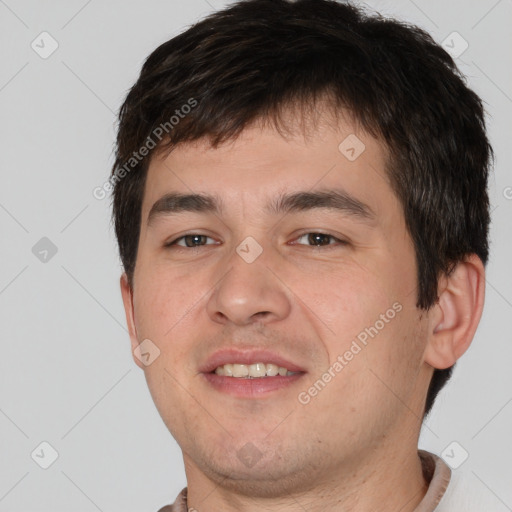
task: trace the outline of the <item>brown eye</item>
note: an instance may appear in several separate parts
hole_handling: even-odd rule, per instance
[[[306,233],[300,236],[297,241],[301,240],[305,240],[310,245],[318,247],[331,245],[335,245],[335,243],[329,243],[332,241],[337,242],[341,244],[347,243],[329,234],[312,232],[310,233]],[[304,245],[302,244],[299,242],[300,245]]]
[[[206,244],[207,239],[213,240],[211,238],[205,235],[197,234],[187,234],[165,245],[168,247],[171,246],[177,246],[190,248],[194,248],[199,247],[205,245],[212,245],[210,244]]]

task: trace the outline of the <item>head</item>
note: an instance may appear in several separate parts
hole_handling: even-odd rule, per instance
[[[270,473],[274,482],[287,470],[290,483],[306,464],[320,479],[319,456],[335,465],[341,453],[347,459],[364,456],[398,429],[410,429],[411,443],[458,359],[469,346],[479,320],[483,303],[483,269],[488,257],[489,204],[486,181],[493,152],[486,137],[482,101],[466,85],[450,56],[421,29],[330,0],[247,0],[217,12],[157,48],[146,61],[120,112],[116,159],[112,172],[114,221],[124,272],[121,283],[133,347],[149,338],[161,355],[144,369],[157,408],[191,463],[213,476],[234,468],[237,479],[263,482]],[[305,374],[278,397],[243,401],[210,388],[201,370],[216,349],[273,349],[295,360]],[[250,442],[260,455],[254,467],[243,463],[239,450]],[[242,241],[256,257],[250,261],[239,252]]]

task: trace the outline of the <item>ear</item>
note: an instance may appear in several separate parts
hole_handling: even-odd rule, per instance
[[[128,280],[126,273],[123,273],[120,279],[120,283],[121,291],[129,334],[131,343],[132,356],[135,362],[140,368],[144,368],[142,363],[134,354],[134,350],[138,347],[139,343],[134,318],[133,295],[133,291],[130,286]]]
[[[485,295],[485,271],[482,261],[473,253],[457,265],[449,276],[444,276],[440,279],[438,301],[429,314],[429,337],[424,355],[424,361],[436,369],[443,369],[453,366],[469,347],[473,338],[482,314]]]

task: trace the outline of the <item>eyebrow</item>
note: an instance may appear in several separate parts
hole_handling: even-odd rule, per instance
[[[318,209],[335,210],[371,224],[376,218],[375,212],[366,204],[342,189],[326,189],[328,190],[304,191],[281,194],[266,205],[266,211],[273,215],[277,215]],[[148,215],[148,226],[158,217],[162,216],[166,217],[183,212],[222,214],[222,202],[219,196],[204,194],[187,194],[172,192],[164,195],[154,203]]]

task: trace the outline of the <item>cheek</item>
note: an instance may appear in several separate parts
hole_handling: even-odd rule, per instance
[[[342,372],[349,381],[358,373],[371,388],[375,384],[377,394],[385,385],[378,381],[379,375],[394,388],[403,384],[420,366],[423,342],[418,332],[418,320],[416,306],[416,279],[413,255],[406,251],[402,260],[384,250],[380,254],[374,254],[371,261],[346,260],[342,266],[334,267],[325,272],[316,273],[314,280],[307,281],[302,274],[296,281],[296,294],[308,307],[302,309],[318,329],[328,352],[331,363],[337,360],[338,356],[345,356],[343,364],[348,366]]]
[[[134,316],[139,340],[149,339],[158,347],[159,355],[151,365],[144,368],[148,383],[156,402],[161,388],[165,390],[161,405],[165,405],[165,394],[178,385],[174,379],[184,383],[184,374],[195,371],[190,366],[190,353],[197,331],[198,312],[205,307],[204,297],[208,289],[200,285],[200,276],[191,279],[190,274],[178,275],[159,265],[151,265],[151,274],[141,266],[139,277],[140,286],[135,286],[134,305]]]
[[[297,304],[324,335],[335,351],[342,349],[367,328],[372,326],[391,308],[389,316],[396,316],[392,305],[401,300],[400,291],[393,279],[389,279],[390,270],[375,266],[375,261],[366,265],[347,260],[341,265],[326,266],[319,271],[319,266],[309,275],[303,272],[293,278],[294,286],[293,291],[298,300]]]
[[[381,399],[389,404],[390,409],[402,408],[404,404],[409,404],[413,393],[415,393],[415,384],[422,366],[422,358],[426,340],[426,330],[423,323],[418,318],[417,308],[408,306],[402,309],[367,346],[365,362],[368,371],[380,387]]]
[[[192,286],[199,283],[186,276],[178,276],[169,272],[166,268],[154,265],[151,272],[146,272],[144,268],[141,268],[137,277],[139,285],[135,287],[134,306],[135,318],[139,335],[163,340],[168,338],[177,325],[181,323],[192,310],[193,306],[198,302],[202,294],[200,286]]]

